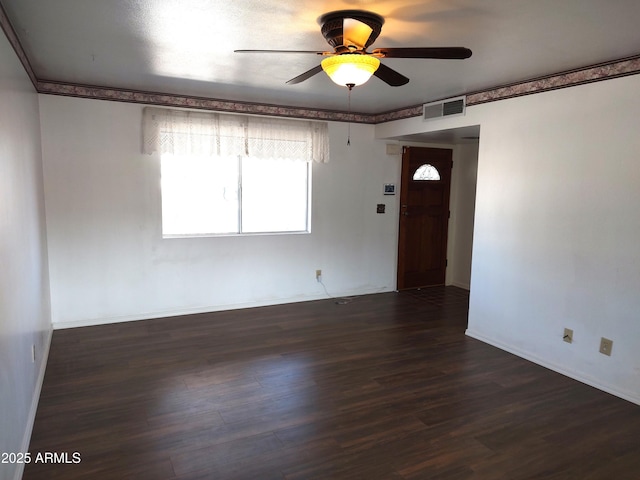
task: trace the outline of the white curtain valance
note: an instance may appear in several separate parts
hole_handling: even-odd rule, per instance
[[[221,156],[240,155],[261,158],[298,160],[325,163],[329,161],[329,149],[328,126],[326,122],[279,119],[237,115],[145,107],[143,113],[143,153],[150,154],[157,152],[162,153]]]

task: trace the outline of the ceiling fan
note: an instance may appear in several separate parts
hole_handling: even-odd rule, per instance
[[[395,87],[404,85],[409,82],[408,78],[380,62],[380,58],[443,59],[468,59],[472,54],[470,49],[462,47],[439,47],[376,48],[369,52],[367,48],[371,46],[380,34],[384,20],[379,14],[361,10],[339,10],[322,15],[318,21],[321,26],[321,33],[334,51],[281,50],[234,50],[238,53],[293,53],[321,55],[327,57],[317,66],[287,81],[288,84],[299,84],[324,70],[334,82],[351,90],[354,86],[363,84],[373,75],[390,85]]]

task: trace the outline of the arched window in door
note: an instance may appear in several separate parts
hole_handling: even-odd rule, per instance
[[[440,175],[437,169],[433,165],[429,164],[423,164],[416,170],[413,176],[413,180],[422,181],[437,181],[441,179]]]

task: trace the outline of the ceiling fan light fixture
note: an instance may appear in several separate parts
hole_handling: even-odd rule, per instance
[[[333,82],[341,86],[356,86],[364,84],[373,75],[380,65],[379,59],[373,56],[358,54],[343,54],[329,57],[322,60],[321,64],[322,68],[327,74]]]

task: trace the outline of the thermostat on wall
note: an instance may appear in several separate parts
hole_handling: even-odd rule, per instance
[[[384,184],[384,195],[395,195],[395,184]]]

